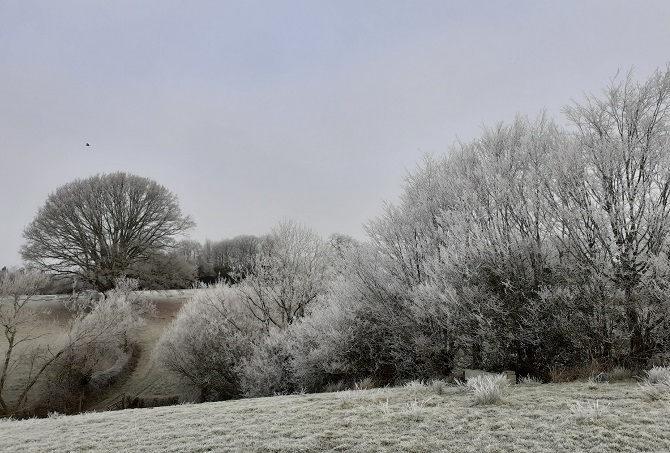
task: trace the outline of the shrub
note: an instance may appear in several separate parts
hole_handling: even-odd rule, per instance
[[[236,369],[240,378],[240,385],[242,393],[245,397],[257,397],[289,394],[308,389],[297,384],[290,367],[291,357],[291,338],[289,332],[273,329],[267,336],[263,337],[248,356],[242,359]]]
[[[184,306],[159,340],[153,353],[153,359],[170,371],[178,375],[185,383],[199,391],[201,401],[210,401],[235,398],[241,396],[240,380],[237,369],[243,358],[251,355],[254,331],[245,321],[245,317],[234,292],[227,286],[220,284],[198,291]]]
[[[502,401],[505,390],[509,387],[509,382],[505,374],[498,374],[496,375],[482,375],[476,376],[467,380],[466,385],[467,390],[473,397],[476,405],[496,404]]]

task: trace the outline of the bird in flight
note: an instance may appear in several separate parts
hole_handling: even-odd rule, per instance
[[[86,143],[85,146],[87,146],[87,147],[91,145],[88,143]]]

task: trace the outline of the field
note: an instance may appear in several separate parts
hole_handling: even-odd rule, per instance
[[[25,452],[67,451],[182,452],[229,451],[268,452],[308,452],[331,451],[364,452],[422,452],[451,451],[460,452],[665,452],[670,451],[670,404],[667,400],[650,402],[644,400],[639,386],[633,382],[620,383],[580,383],[512,386],[501,404],[489,406],[474,406],[470,395],[453,386],[439,387],[390,388],[321,394],[282,396],[214,403],[95,413],[39,419],[0,421],[0,451]],[[598,401],[599,411],[575,411],[575,403],[594,403]]]

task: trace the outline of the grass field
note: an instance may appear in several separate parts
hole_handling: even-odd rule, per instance
[[[634,382],[606,384],[579,383],[512,386],[500,405],[474,406],[470,395],[455,387],[391,388],[241,400],[226,402],[119,411],[16,421],[8,420],[0,421],[0,452],[106,452],[195,452],[218,451],[279,452],[433,452],[437,451],[460,452],[670,452],[670,400],[646,402],[639,386]],[[589,409],[598,401],[598,412],[575,411],[576,402]]]

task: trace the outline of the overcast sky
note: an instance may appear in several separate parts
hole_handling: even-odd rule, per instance
[[[325,235],[337,232],[365,239],[363,224],[381,213],[383,202],[396,202],[405,174],[419,163],[422,153],[444,154],[457,138],[467,142],[480,134],[482,126],[511,120],[517,112],[534,116],[544,109],[562,124],[561,108],[571,101],[604,88],[617,71],[633,68],[641,81],[670,60],[670,3],[666,1],[546,1],[354,0],[174,1],[162,0],[68,1],[0,0],[0,267],[19,265],[23,231],[51,192],[66,182],[100,173],[123,171],[154,179],[179,196],[181,208],[199,224],[190,237],[199,241],[270,232],[282,217],[289,217]]]

